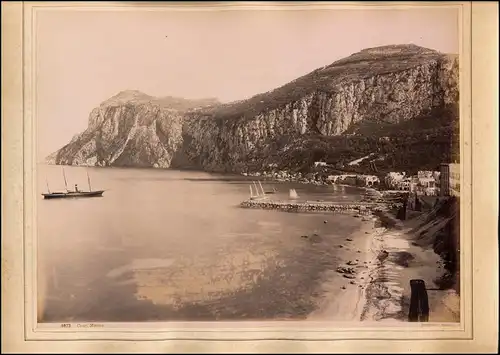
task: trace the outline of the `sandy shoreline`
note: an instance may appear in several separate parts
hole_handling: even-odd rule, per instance
[[[460,322],[460,298],[453,290],[438,290],[434,281],[442,275],[444,271],[442,260],[432,249],[426,249],[413,245],[408,227],[400,229],[377,227],[379,220],[374,216],[368,221],[364,219],[360,229],[346,238],[341,266],[349,268],[348,262],[354,262],[355,275],[354,279],[347,279],[340,273],[332,271],[327,274],[322,288],[325,294],[317,310],[311,313],[307,319],[315,321],[369,321],[408,322],[408,317],[411,279],[422,279],[427,285],[430,309],[429,322]]]
[[[383,234],[373,237],[373,250],[384,250],[388,251],[388,257],[379,265],[371,276],[371,281],[366,290],[366,296],[367,300],[360,320],[389,321],[406,322],[408,318],[410,294],[410,279],[420,279],[425,282],[429,300],[429,322],[460,322],[460,304],[459,297],[453,290],[438,290],[435,280],[442,276],[444,269],[442,259],[431,249],[425,249],[412,244],[412,236],[409,232],[409,227],[401,230],[388,229]]]
[[[376,267],[376,253],[372,248],[372,242],[373,238],[383,232],[383,228],[375,228],[376,218],[372,217],[364,217],[359,229],[346,238],[343,244],[340,267],[343,268],[350,268],[354,271],[352,274],[339,272],[335,270],[329,271],[325,276],[326,280],[321,287],[325,294],[317,310],[311,313],[308,318],[309,320],[320,321],[360,321],[366,301],[365,293],[370,281],[370,275]]]

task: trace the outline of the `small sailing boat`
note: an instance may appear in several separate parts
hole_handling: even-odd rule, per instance
[[[290,189],[289,192],[289,197],[292,199],[297,199],[298,197],[298,195],[295,189]]]
[[[277,193],[277,191],[275,187],[273,187],[271,191],[265,191],[265,194],[273,194]],[[261,187],[262,191],[263,190],[262,186],[259,180],[259,183]]]
[[[277,192],[276,188],[272,187],[274,188],[270,191],[266,191],[265,194],[273,194],[277,193]]]
[[[92,191],[91,186],[91,182],[89,174],[87,173],[88,183],[89,187],[89,191],[82,191],[78,189],[78,185],[76,183],[74,191],[71,191],[68,189],[66,177],[64,169],[63,170],[63,174],[66,190],[66,192],[51,192],[47,181],[46,180],[48,193],[43,193],[42,195],[45,199],[68,198],[72,198],[95,197],[101,197],[106,190],[98,190]]]
[[[250,199],[253,200],[257,200],[266,199],[267,197],[264,191],[260,182],[259,180],[260,191],[255,182],[253,182],[254,188],[254,190],[252,189],[252,185],[248,186],[250,187]],[[255,193],[254,195],[254,191],[255,189]]]

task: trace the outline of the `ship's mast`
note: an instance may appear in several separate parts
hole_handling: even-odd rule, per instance
[[[88,180],[89,190],[90,191],[92,191],[91,186],[91,181],[89,176],[88,171],[86,171]]]
[[[70,191],[68,189],[66,177],[64,168],[62,169],[63,175],[63,176],[65,184],[66,191]]]

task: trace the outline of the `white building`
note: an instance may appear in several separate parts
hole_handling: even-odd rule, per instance
[[[438,190],[439,182],[436,178],[437,176],[439,179],[439,172],[429,171],[419,171],[416,176],[413,176],[410,188],[410,191],[418,194],[419,195],[423,195],[432,196],[437,194]]]
[[[433,196],[437,194],[437,185],[435,180],[433,176],[429,177],[419,179],[417,193],[422,195]]]
[[[333,183],[340,183],[340,184],[344,182],[348,179],[352,179],[356,178],[356,175],[348,174],[344,174],[340,175],[332,175],[328,176],[327,180],[331,181]]]
[[[378,185],[380,184],[380,180],[377,176],[373,175],[359,175],[358,174],[357,179],[363,186],[373,186]]]
[[[320,166],[324,167],[327,166],[327,163],[325,162],[318,161],[320,162],[315,162],[314,165],[316,167],[320,167]]]
[[[410,178],[403,178],[399,183],[398,181],[397,189],[399,190],[406,191],[410,191],[411,189],[414,185],[414,182],[412,185],[412,182]]]
[[[428,178],[433,176],[434,172],[432,171],[418,171],[417,174],[417,176],[419,179],[424,178]]]
[[[386,176],[384,180],[386,185],[390,188],[399,190],[399,188],[403,180],[406,176],[406,172],[391,172],[386,175]]]

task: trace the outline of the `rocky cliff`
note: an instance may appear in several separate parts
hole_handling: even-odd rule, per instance
[[[410,232],[415,237],[412,243],[419,246],[424,247],[432,246],[436,254],[440,255],[444,263],[444,269],[445,273],[434,282],[443,289],[450,288],[455,288],[456,293],[460,293],[460,201],[455,196],[438,200],[430,211],[423,214],[416,219],[416,225]]]
[[[197,102],[153,98],[139,92],[126,92],[113,97],[91,112],[88,129],[76,137],[51,158],[56,164],[73,164],[164,167],[193,167],[214,171],[248,171],[262,169],[270,165],[282,168],[304,168],[304,164],[310,166],[312,160],[321,159],[336,162],[359,157],[376,149],[372,160],[387,160],[390,154],[388,146],[395,146],[387,132],[398,132],[394,138],[401,138],[401,129],[411,121],[412,132],[425,131],[426,140],[445,129],[445,136],[458,127],[458,56],[446,54],[412,45],[396,45],[367,49],[312,72],[270,92],[257,95],[249,99],[228,104],[218,104],[212,100]],[[444,141],[437,149],[443,151],[436,159],[448,156],[453,148],[451,138]],[[358,143],[368,140],[380,142],[380,137],[385,139],[378,145]],[[420,129],[420,121],[426,129]]]
[[[183,115],[188,110],[219,103],[214,99],[198,100],[188,100],[170,97],[158,98],[151,97],[138,91],[123,91],[101,104],[90,113],[88,127],[83,133],[77,135],[65,146],[46,159],[52,163],[67,165],[104,166],[124,166],[168,168],[175,153],[179,150],[183,143],[182,136]]]

